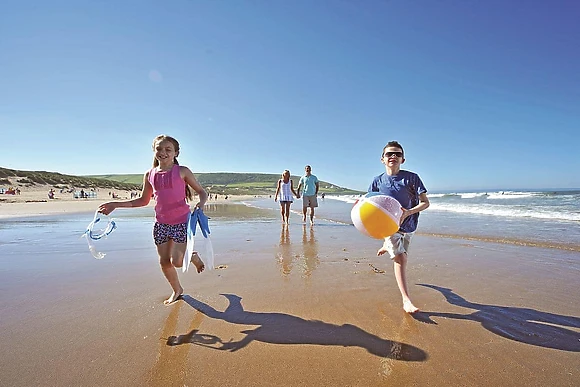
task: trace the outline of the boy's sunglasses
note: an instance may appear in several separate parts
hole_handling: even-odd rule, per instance
[[[383,156],[388,158],[392,156],[403,157],[403,152],[385,152]]]

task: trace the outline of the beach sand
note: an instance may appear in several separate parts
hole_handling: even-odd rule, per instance
[[[216,264],[221,268],[199,274],[191,272],[180,275],[186,296],[171,306],[162,305],[170,290],[158,267],[156,252],[147,233],[141,232],[124,241],[103,260],[92,259],[83,243],[38,235],[39,242],[25,245],[4,240],[0,287],[0,315],[3,323],[0,335],[0,385],[15,386],[185,386],[299,386],[433,386],[450,385],[473,386],[575,386],[580,384],[580,308],[577,295],[580,266],[577,255],[562,251],[418,236],[413,243],[408,274],[410,293],[422,312],[413,317],[403,312],[390,261],[374,256],[380,243],[361,236],[352,226],[333,224],[301,225],[295,216],[288,228],[279,224],[276,213],[271,215],[242,206],[218,204],[209,207]],[[231,222],[228,216],[245,217],[248,210],[257,221]]]
[[[75,199],[72,193],[61,193],[56,190],[54,199],[48,199],[48,192],[52,187],[49,185],[37,185],[33,187],[27,187],[21,188],[21,194],[17,195],[0,194],[0,218],[36,216],[88,212],[94,212],[101,203],[113,200],[122,200],[130,199],[130,195],[131,191],[101,189],[96,192],[97,197],[79,199]],[[218,199],[209,201],[209,203],[224,203],[249,199],[254,197],[247,195],[232,195],[226,200],[224,195],[218,195]],[[114,192],[119,198],[114,199],[108,194]],[[152,200],[148,206],[154,207],[154,201]]]

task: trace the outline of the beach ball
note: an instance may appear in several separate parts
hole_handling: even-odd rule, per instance
[[[401,205],[396,199],[386,195],[375,193],[369,193],[355,202],[351,212],[351,218],[354,225],[360,232],[368,236],[379,239],[383,239],[392,235],[398,231],[400,219],[402,214]]]

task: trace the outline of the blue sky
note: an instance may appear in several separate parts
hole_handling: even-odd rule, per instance
[[[580,4],[576,1],[419,1],[304,1],[300,0],[140,1],[4,1],[0,18],[0,129],[3,142],[0,167],[27,170],[44,170],[76,175],[143,172],[151,166],[151,140],[161,132],[176,137],[182,145],[180,163],[197,172],[250,172],[281,173],[284,168],[299,176],[307,163],[320,179],[351,188],[365,190],[373,177],[385,171],[379,159],[383,145],[397,139],[406,148],[405,168],[419,173],[429,191],[526,188],[580,188]]]

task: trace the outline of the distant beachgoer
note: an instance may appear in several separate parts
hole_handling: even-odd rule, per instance
[[[418,224],[419,212],[428,208],[430,204],[427,195],[427,190],[418,175],[412,172],[400,169],[401,164],[405,162],[403,147],[397,141],[390,141],[383,149],[381,161],[385,166],[386,172],[374,178],[368,189],[369,192],[378,192],[394,198],[402,205],[402,215],[398,232],[391,236],[386,238],[383,245],[377,252],[378,257],[388,252],[394,263],[394,271],[396,280],[403,299],[403,309],[408,313],[414,313],[419,310],[412,302],[407,291],[406,277],[407,255],[410,243]]]
[[[148,205],[153,194],[156,201],[153,235],[159,258],[161,269],[174,292],[163,303],[168,305],[179,299],[183,293],[176,269],[182,267],[186,250],[187,234],[187,224],[191,211],[187,201],[193,198],[190,186],[199,196],[200,200],[194,207],[202,209],[208,198],[208,194],[199,183],[189,168],[179,165],[177,159],[180,149],[178,141],[169,136],[159,135],[153,141],[153,148],[154,154],[153,167],[144,174],[143,185],[141,196],[132,200],[106,202],[99,206],[99,212],[108,215],[117,208],[126,207],[140,207]],[[195,266],[198,273],[203,271],[205,267],[198,254],[194,253],[189,259]]]
[[[325,197],[325,195],[324,191],[321,195],[321,198],[324,199]]]
[[[297,190],[297,198],[300,198],[300,191],[303,186],[303,222],[306,222],[307,213],[307,209],[310,208],[310,220],[312,225],[314,222],[314,208],[318,206],[317,200],[317,196],[319,189],[319,181],[316,176],[311,174],[311,166],[306,164],[305,171],[305,175],[300,178],[299,183]]]
[[[284,170],[281,179],[278,180],[277,184],[277,188],[275,194],[275,201],[279,200],[278,199],[278,195],[280,195],[280,201],[282,221],[284,223],[289,224],[290,207],[293,200],[293,196],[298,196],[293,186],[293,182],[290,178],[290,170]]]
[[[85,193],[83,189],[81,189],[80,194],[80,198],[85,198]]]
[[[55,198],[54,193],[55,195],[55,191],[51,188],[48,193],[48,197],[49,199],[53,199]]]

